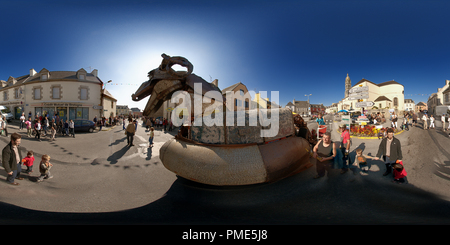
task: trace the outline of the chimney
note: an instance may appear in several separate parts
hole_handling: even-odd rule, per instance
[[[98,71],[99,70],[95,69],[90,73],[92,74],[96,77],[98,77]]]
[[[37,72],[32,68],[31,70],[30,68],[30,77],[34,76]]]
[[[211,83],[214,85],[217,87],[218,87],[218,79],[216,79]]]

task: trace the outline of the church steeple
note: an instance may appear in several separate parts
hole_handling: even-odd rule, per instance
[[[349,95],[349,89],[350,91],[352,84],[351,86],[351,81],[348,73],[347,72],[347,76],[345,80],[345,97],[346,99]]]

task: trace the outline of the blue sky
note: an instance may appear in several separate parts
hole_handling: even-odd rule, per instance
[[[343,99],[345,78],[348,72],[353,84],[364,78],[376,83],[394,80],[405,86],[405,98],[412,98],[415,102],[424,101],[450,78],[450,19],[448,15],[450,1],[397,1],[295,0],[268,1],[258,0],[223,1],[134,1],[130,0],[122,1],[50,1],[0,0],[0,79],[7,80],[9,76],[15,77],[27,74],[32,67],[38,72],[43,68],[53,71],[61,70],[98,69],[100,78],[104,81],[113,80],[106,88],[118,99],[118,104],[125,104],[143,109],[148,99],[138,103],[131,101],[131,95],[146,78],[147,73],[160,65],[162,52],[172,56],[185,56],[194,66],[194,73],[208,81],[219,78],[219,87],[224,88],[238,82],[244,83],[250,91],[279,91],[281,106],[292,100],[306,100],[305,94],[313,94],[310,98],[311,103],[321,103],[328,105]]]

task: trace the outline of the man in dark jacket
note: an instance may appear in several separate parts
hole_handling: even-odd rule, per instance
[[[383,157],[386,167],[386,172],[382,175],[385,176],[392,172],[392,164],[393,164],[398,160],[402,160],[402,154],[400,141],[396,138],[394,136],[394,131],[392,128],[388,128],[387,131],[387,137],[382,140],[379,146],[378,152],[377,152],[376,156],[380,156],[380,158]]]
[[[14,185],[19,185],[18,183],[13,181],[16,179],[22,180],[23,178],[20,177],[22,156],[20,150],[18,148],[21,142],[21,136],[16,133],[11,134],[11,139],[10,143],[3,148],[2,153],[2,163],[5,170],[7,174],[7,183]]]

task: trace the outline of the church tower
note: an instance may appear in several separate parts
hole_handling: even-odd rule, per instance
[[[345,97],[346,99],[349,95],[349,89],[350,91],[352,84],[351,86],[351,81],[349,77],[349,75],[347,72],[347,76],[345,80]]]

